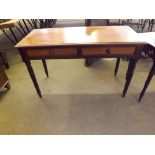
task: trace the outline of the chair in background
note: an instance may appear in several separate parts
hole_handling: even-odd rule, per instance
[[[155,21],[154,19],[143,19],[141,20],[142,26],[141,27],[141,31],[144,31],[145,27],[148,26],[146,31],[152,32]]]
[[[11,20],[0,20],[0,28],[5,35],[10,41],[13,45],[15,45],[24,37],[30,32],[34,29],[41,28],[47,28],[54,27],[55,24],[57,20],[55,19],[25,19],[13,20],[9,19]],[[6,53],[2,50],[0,50],[0,58],[2,62],[5,66],[7,68],[9,68],[9,66],[6,59],[5,54]],[[46,63],[44,59],[43,62],[43,63],[45,67]],[[19,38],[19,33],[18,35],[17,30],[21,35]],[[10,33],[7,32],[9,31]]]
[[[47,28],[51,28],[55,26],[53,25],[55,25],[57,20],[55,19],[27,19],[26,21],[25,19],[25,24],[26,22],[30,24],[28,25],[30,25],[32,29]]]
[[[154,19],[150,19],[149,21],[149,25],[148,29],[151,33],[152,32],[155,21]]]

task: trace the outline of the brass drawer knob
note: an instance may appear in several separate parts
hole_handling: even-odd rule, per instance
[[[106,53],[109,54],[111,54],[110,49],[106,49]]]
[[[53,55],[54,54],[54,50],[52,49],[50,49],[49,52],[50,55]]]

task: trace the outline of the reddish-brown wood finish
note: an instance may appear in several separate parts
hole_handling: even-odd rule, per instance
[[[90,27],[77,27],[57,28],[37,29],[36,29],[32,31],[15,46],[16,47],[20,48],[21,47],[37,47],[58,46],[65,46],[70,45],[68,46],[74,45],[72,46],[81,45],[97,45],[126,44],[144,44],[145,42],[139,38],[137,34],[134,30],[127,26],[94,26]]]

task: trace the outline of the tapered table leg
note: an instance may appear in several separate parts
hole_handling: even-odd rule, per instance
[[[34,85],[37,92],[40,98],[41,97],[42,97],[40,89],[37,81],[32,67],[31,64],[32,63],[28,60],[26,61],[25,62],[25,63],[27,67],[29,73]]]
[[[130,59],[128,66],[128,68],[126,74],[126,79],[127,81],[128,74],[130,70],[132,62]]]
[[[120,62],[120,58],[117,58],[115,69],[114,76],[118,75],[117,74]]]
[[[140,102],[145,93],[146,90],[155,72],[155,60],[153,64],[153,65],[150,71],[144,86],[142,92],[140,93],[139,102]]]
[[[127,77],[126,82],[124,88],[122,97],[125,97],[126,94],[131,81],[133,75],[137,60],[136,60],[132,58],[131,58],[130,62],[129,66],[130,64],[129,70],[127,72]]]
[[[48,72],[46,61],[45,59],[42,59],[42,61],[46,75],[48,76],[46,77],[49,77]]]

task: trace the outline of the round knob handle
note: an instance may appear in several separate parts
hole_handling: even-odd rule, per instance
[[[50,49],[49,52],[52,56],[54,54],[54,50],[52,49]]]
[[[111,54],[110,49],[107,49],[106,52],[107,54]]]

